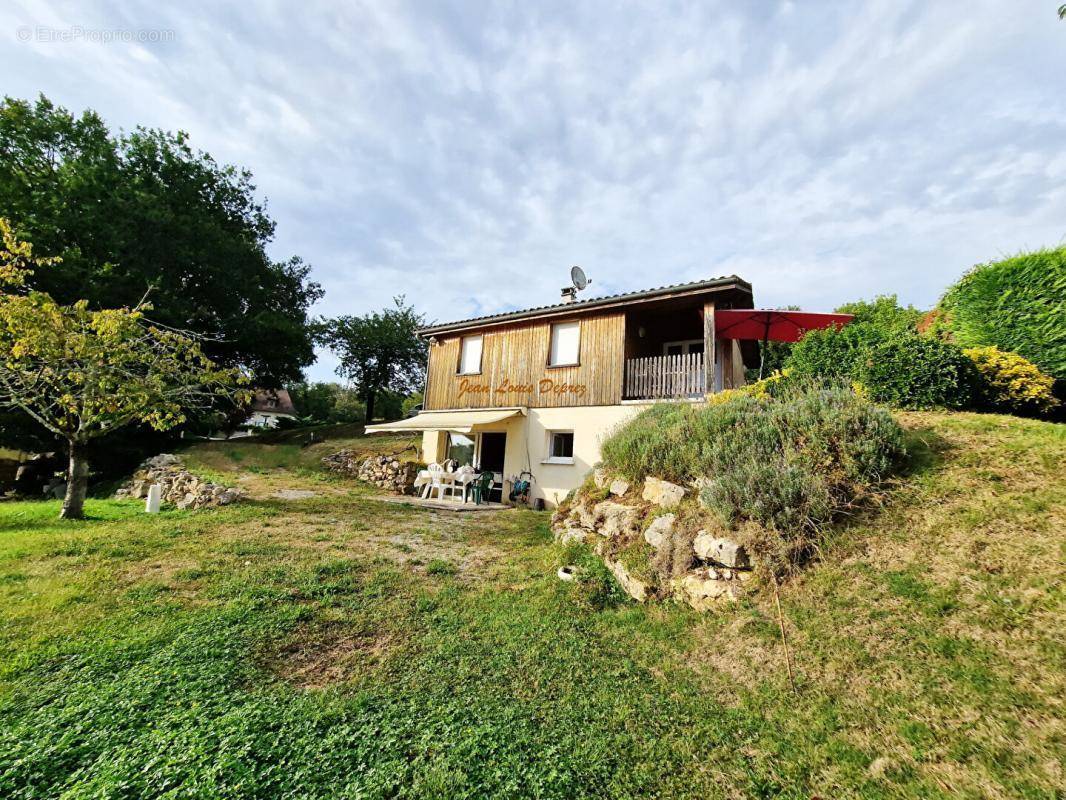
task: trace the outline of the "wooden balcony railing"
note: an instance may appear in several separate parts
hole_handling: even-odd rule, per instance
[[[704,355],[700,353],[661,356],[627,359],[625,364],[624,399],[664,399],[698,397],[705,393]]]

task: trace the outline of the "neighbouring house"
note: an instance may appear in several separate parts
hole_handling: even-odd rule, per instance
[[[249,410],[249,416],[244,424],[262,428],[276,428],[280,419],[297,419],[297,412],[287,390],[283,389],[255,390]]]
[[[753,294],[750,284],[736,276],[725,277],[579,301],[564,292],[565,303],[429,326],[419,332],[430,344],[423,410],[412,418],[365,428],[369,432],[422,431],[423,458],[430,463],[452,459],[495,474],[498,494],[506,499],[510,483],[524,471],[533,474],[531,499],[541,498],[551,507],[577,486],[600,459],[600,442],[613,428],[655,402],[696,402],[715,392],[745,384],[745,366],[758,366],[758,339],[797,339],[796,326],[822,327],[845,318],[834,315],[793,315],[792,330],[782,334],[782,324],[752,325]]]

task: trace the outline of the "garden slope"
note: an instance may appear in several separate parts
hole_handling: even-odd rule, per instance
[[[557,566],[588,555],[552,544],[544,514],[442,515],[368,500],[365,491],[315,477],[307,452],[279,450],[243,461],[293,484],[328,487],[330,494],[295,502],[263,499],[215,510],[143,516],[134,502],[90,501],[86,523],[59,522],[56,503],[0,503],[0,796],[455,797],[1054,797],[1063,795],[1064,599],[1062,579],[1066,446],[1063,427],[997,416],[909,414],[902,418],[916,463],[884,508],[837,531],[817,563],[781,589],[799,691],[793,695],[784,672],[773,604],[757,596],[717,614],[700,615],[672,605],[641,606],[555,578]],[[213,469],[239,472],[241,463],[220,456]]]

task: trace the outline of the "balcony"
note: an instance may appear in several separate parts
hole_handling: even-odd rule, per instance
[[[704,353],[689,353],[687,354],[655,356],[625,359],[623,398],[629,400],[647,400],[701,398],[705,393]]]

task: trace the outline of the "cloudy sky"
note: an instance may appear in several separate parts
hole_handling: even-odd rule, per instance
[[[799,304],[814,311],[885,292],[926,307],[970,264],[1066,240],[1066,22],[1056,18],[1057,0],[938,2],[553,2],[242,2],[225,11],[212,2],[7,2],[0,9],[0,71],[4,94],[31,99],[41,92],[70,110],[95,109],[116,129],[146,126],[183,130],[219,160],[249,167],[278,224],[272,256],[304,256],[326,290],[319,314],[362,313],[402,293],[431,319],[444,320],[554,302],[573,263],[593,277],[588,296],[736,273],[754,284],[757,305]],[[333,364],[327,355],[311,372],[329,378]]]

